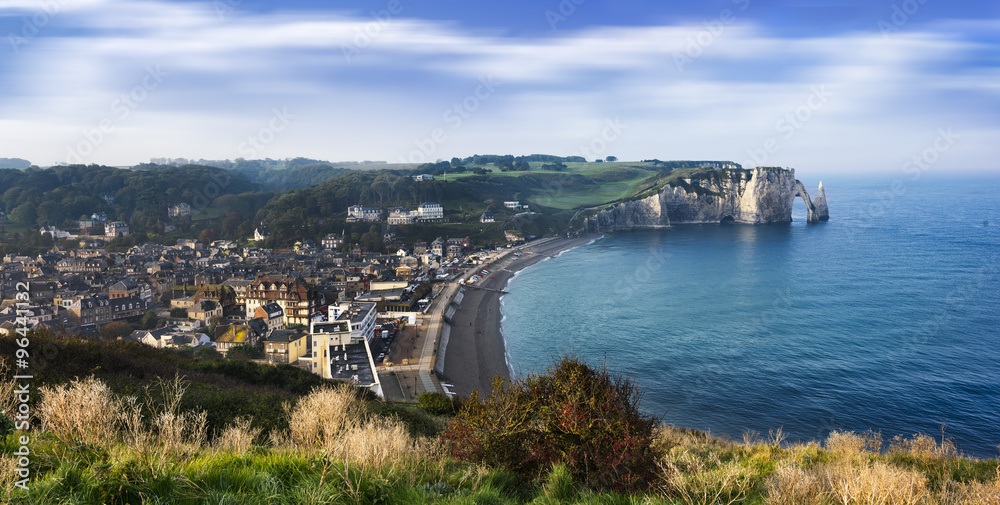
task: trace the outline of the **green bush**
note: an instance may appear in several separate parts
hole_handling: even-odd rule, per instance
[[[452,414],[456,413],[457,409],[456,403],[444,394],[433,392],[425,392],[418,396],[418,404],[419,408],[431,414],[438,415]]]
[[[538,478],[555,464],[563,464],[576,480],[592,488],[632,491],[645,489],[654,479],[656,464],[651,445],[655,421],[638,410],[640,394],[631,380],[610,373],[605,369],[595,370],[576,358],[565,358],[553,366],[547,374],[509,382],[495,377],[492,392],[481,402],[475,392],[442,436],[450,445],[453,457],[508,469],[526,478]]]

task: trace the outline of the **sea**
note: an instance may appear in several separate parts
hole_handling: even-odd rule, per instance
[[[763,225],[680,225],[664,230],[613,233],[522,270],[509,283],[501,303],[508,364],[516,376],[543,372],[562,356],[575,356],[635,380],[643,394],[640,408],[664,423],[706,431],[738,440],[752,431],[764,438],[780,429],[789,441],[823,441],[832,430],[877,431],[886,439],[919,433],[952,439],[964,455],[996,459],[1000,451],[1000,176],[902,177],[839,176],[823,180],[831,214],[828,222],[809,225],[801,198],[795,204],[792,223]],[[814,190],[818,181],[803,172],[798,178]]]

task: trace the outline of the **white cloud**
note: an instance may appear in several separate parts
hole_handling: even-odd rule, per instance
[[[977,131],[996,131],[998,123],[983,110],[997,110],[997,66],[961,64],[975,55],[996,47],[967,37],[957,27],[987,32],[998,21],[952,22],[884,38],[877,32],[789,39],[769,35],[767,28],[740,21],[707,38],[704,26],[600,27],[537,38],[515,38],[465,30],[453,23],[397,18],[381,24],[370,18],[327,12],[262,15],[235,10],[220,17],[210,3],[182,4],[154,1],[125,2],[109,0],[77,3],[0,67],[0,88],[9,99],[0,104],[0,134],[21,150],[1,155],[26,157],[43,164],[59,161],[111,112],[114,102],[143,84],[147,67],[159,66],[170,75],[124,118],[113,117],[115,130],[85,161],[121,164],[141,162],[152,156],[237,157],[239,140],[254,132],[276,106],[296,110],[297,122],[262,154],[271,157],[304,155],[332,159],[394,159],[412,152],[417,141],[436,128],[448,128],[448,140],[434,150],[443,157],[484,152],[565,152],[591,140],[603,120],[616,117],[633,126],[613,146],[619,158],[722,158],[740,161],[772,136],[781,139],[781,150],[771,158],[798,167],[854,158],[871,167],[887,166],[936,128],[950,124]],[[474,93],[479,79],[489,75],[502,85],[457,129],[443,121],[442,112]],[[789,138],[778,122],[804,105],[817,85],[834,94]],[[971,136],[961,165],[982,165],[993,160],[974,158],[989,150],[982,136]],[[34,2],[0,2],[0,11],[33,8]],[[954,98],[957,91],[972,93],[975,100]]]

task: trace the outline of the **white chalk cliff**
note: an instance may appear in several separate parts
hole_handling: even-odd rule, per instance
[[[676,224],[722,223],[728,222],[758,224],[791,222],[793,199],[800,196],[806,204],[808,213],[807,220],[812,223],[829,220],[829,212],[821,182],[816,201],[812,201],[801,182],[796,180],[793,169],[756,168],[751,170],[736,169],[712,170],[663,186],[657,193],[642,199],[620,203],[599,212],[587,220],[587,227],[591,230],[607,231],[633,229],[649,229],[664,228]]]

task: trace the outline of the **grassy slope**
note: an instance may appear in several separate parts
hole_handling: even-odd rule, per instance
[[[315,429],[294,419],[267,434],[244,436],[260,429],[261,404],[250,405],[255,422],[237,428],[232,411],[206,439],[167,440],[149,420],[140,428],[147,443],[127,442],[128,433],[121,424],[108,424],[102,431],[94,421],[81,422],[69,438],[57,430],[31,432],[30,492],[14,489],[16,434],[0,437],[0,503],[52,504],[65,503],[245,503],[249,504],[350,503],[655,503],[833,504],[837,503],[1000,504],[1000,461],[963,458],[949,441],[922,436],[885,442],[876,434],[833,433],[824,443],[786,444],[778,432],[763,440],[749,435],[738,443],[691,430],[665,426],[658,429],[652,446],[661,470],[647,492],[625,495],[583,489],[559,466],[526,481],[498,468],[486,468],[452,459],[436,438],[450,418],[431,416],[414,407],[359,400],[355,393],[312,400],[297,393],[304,384],[257,377],[241,369],[188,372],[190,384],[180,410],[225,408],[227,401],[211,401],[197,388],[215,386],[213,394],[232,401],[251,401],[237,391],[244,387],[266,397],[268,388],[307,406],[322,420],[343,418],[343,429],[328,442],[305,442],[302,435]],[[87,372],[112,381],[138,374],[141,366],[146,377],[131,378],[132,390],[140,390],[156,373],[167,375],[195,365],[177,354],[151,349],[146,353],[114,345],[56,343],[37,337],[32,344],[54,358],[37,366],[38,384],[51,386]],[[88,394],[86,402],[68,398],[59,412],[78,419],[97,419],[112,396]],[[9,356],[10,339],[0,339],[2,356]],[[8,382],[0,379],[0,393],[9,397]],[[129,391],[112,384],[113,395]],[[36,400],[32,412],[43,412]]]
[[[590,207],[625,198],[633,194],[643,183],[657,172],[652,163],[630,162],[596,163],[567,163],[567,170],[563,172],[541,170],[542,162],[531,162],[532,172],[501,172],[497,169],[488,177],[499,177],[503,178],[520,177],[530,174],[547,174],[555,179],[544,187],[536,188],[533,192],[520,196],[525,200],[535,201],[544,206],[560,210],[568,210],[583,207]],[[583,186],[572,184],[569,178],[572,174],[589,178],[597,184]],[[472,172],[460,174],[448,174],[448,180],[456,180],[473,176]]]

